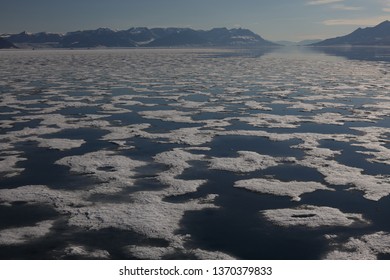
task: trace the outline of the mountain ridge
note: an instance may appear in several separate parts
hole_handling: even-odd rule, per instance
[[[313,44],[310,46],[338,46],[342,45],[361,46],[390,46],[390,21],[386,20],[373,27],[359,28],[347,35],[328,39],[322,41],[318,43]]]
[[[224,28],[214,28],[210,30],[196,30],[189,28],[175,28],[177,27],[163,28],[132,27],[126,30],[120,30],[118,31],[107,28],[100,28],[92,30],[85,30],[68,32],[63,34],[41,32],[32,34],[25,32],[17,34],[2,35],[5,39],[20,47],[32,47],[36,46],[40,47],[44,46],[62,48],[85,48],[108,47],[172,47],[195,46],[262,46],[277,46],[278,44],[265,40],[260,36],[247,29],[237,28],[230,29]]]

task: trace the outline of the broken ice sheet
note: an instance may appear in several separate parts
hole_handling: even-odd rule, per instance
[[[332,250],[326,254],[325,258],[333,260],[373,260],[378,259],[379,254],[390,254],[390,233],[381,231],[375,233],[364,235],[360,237],[350,237],[347,241],[341,242],[336,240],[332,240],[332,237],[330,237]]]
[[[320,173],[324,175],[324,179],[328,184],[343,186],[349,186],[349,190],[356,190],[364,192],[364,197],[371,200],[377,201],[390,194],[390,176],[381,176],[379,175],[375,176],[363,174],[363,169],[348,166],[338,163],[337,161],[324,158],[308,156],[299,163],[302,165],[308,167],[317,169]]]
[[[169,246],[175,248],[185,248],[184,243],[188,237],[176,233],[180,228],[180,223],[183,216],[186,211],[199,211],[203,209],[214,208],[218,207],[214,205],[215,195],[211,195],[201,198],[195,199],[181,203],[170,203],[162,200],[167,195],[164,190],[152,192],[136,192],[130,196],[132,202],[120,203],[94,203],[89,201],[90,195],[95,193],[93,190],[89,191],[74,191],[52,190],[45,186],[25,186],[14,189],[0,189],[0,202],[4,204],[22,201],[31,204],[46,204],[51,206],[57,211],[67,217],[69,226],[74,226],[89,231],[93,231],[110,228],[133,231],[147,238],[154,238],[163,239],[169,242]],[[154,256],[161,250],[156,247],[151,247]]]
[[[199,248],[188,248],[184,245],[192,241],[192,232],[181,236],[180,222],[186,211],[217,207],[213,201],[219,194],[206,195],[211,181],[207,177],[196,180],[184,180],[183,174],[192,170],[200,161],[214,169],[234,172],[235,186],[262,193],[287,196],[296,202],[265,196],[269,199],[296,205],[303,194],[320,189],[326,194],[333,189],[346,189],[371,200],[365,202],[375,204],[390,193],[389,176],[368,176],[365,171],[336,161],[347,151],[322,148],[321,140],[330,139],[366,148],[367,160],[388,165],[389,149],[387,122],[390,84],[385,72],[389,65],[324,57],[291,56],[277,54],[260,57],[237,57],[215,58],[216,50],[208,50],[212,57],[204,58],[204,50],[137,50],[66,51],[2,53],[2,66],[0,70],[1,112],[0,126],[7,132],[1,135],[1,158],[8,158],[0,167],[3,176],[21,174],[24,156],[23,143],[37,140],[39,145],[55,150],[50,153],[65,157],[56,162],[68,167],[74,172],[100,179],[93,184],[73,191],[53,189],[49,186],[23,186],[14,189],[6,184],[0,192],[0,201],[13,209],[13,203],[46,204],[81,231],[98,230],[102,228],[120,228],[144,234],[145,239],[156,237],[166,239],[166,247],[128,243],[122,250],[140,258],[168,258],[174,255],[198,258],[229,258],[229,254],[205,251]],[[293,220],[305,221],[301,227],[311,229],[310,224],[329,224],[334,220],[339,226],[353,222],[348,227],[363,224],[364,217],[342,212],[338,209],[314,206],[303,209],[294,207],[288,211],[296,214]],[[263,173],[266,168],[280,165],[291,155],[295,156],[293,163],[319,171],[324,176],[324,182],[279,181],[268,178],[248,178],[251,172]],[[266,156],[252,152],[244,145],[232,151],[227,149],[226,158],[220,157],[221,148],[212,144],[217,137],[230,135],[264,137],[272,141],[291,141],[288,150],[277,153],[280,148],[252,149],[280,157]],[[116,258],[100,248],[91,248],[86,244],[71,242],[59,255],[85,259],[89,256]],[[150,179],[159,186],[154,190],[143,190],[137,177],[153,160],[163,166]],[[133,160],[131,155],[158,141],[159,147],[156,157],[142,157],[146,162]],[[92,134],[74,141],[66,136],[70,129],[83,133],[92,127],[103,131],[94,140]],[[91,152],[89,143],[95,140],[106,143],[106,151]],[[166,124],[163,120],[177,122],[155,131],[155,124]],[[245,192],[235,188],[219,195],[225,198],[230,193]],[[324,129],[330,124],[337,129],[337,136]],[[377,237],[372,235],[371,240],[382,239],[386,245],[386,232]],[[362,235],[350,237],[364,243],[370,243]],[[374,245],[369,245],[367,258],[371,258]],[[303,133],[313,128],[323,134]],[[343,197],[355,197],[347,192],[339,190]],[[5,179],[7,183],[19,179],[15,177]],[[244,124],[235,131],[235,122]],[[237,237],[235,246],[239,247],[241,238]],[[81,62],[76,68],[74,56]],[[257,199],[258,194],[244,193]],[[368,210],[363,207],[358,212],[363,214]],[[19,73],[16,78],[10,67]],[[181,198],[166,198],[177,195]],[[201,197],[192,200],[187,197]]]

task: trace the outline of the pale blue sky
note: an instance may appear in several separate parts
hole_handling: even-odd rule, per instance
[[[196,29],[210,29],[214,27],[237,27],[248,28],[269,40],[298,40],[318,38],[322,39],[346,34],[361,26],[372,26],[390,18],[390,0],[141,0],[5,0],[0,0],[0,33],[17,33],[22,31],[35,32],[43,31],[64,33],[68,31],[91,29],[106,27],[114,29],[125,29],[142,26],[151,27],[190,27]]]

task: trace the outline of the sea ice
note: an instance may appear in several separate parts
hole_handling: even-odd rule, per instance
[[[278,165],[282,162],[295,162],[295,158],[279,158],[266,155],[259,154],[255,152],[247,151],[238,151],[239,157],[235,158],[212,158],[210,161],[210,168],[213,169],[244,173],[248,172],[252,172],[257,170],[261,170]]]
[[[56,149],[62,151],[79,147],[86,143],[84,140],[74,140],[68,139],[48,138],[41,138],[38,137],[34,138],[30,138],[30,140],[36,141],[39,143],[38,146],[52,149]]]
[[[78,156],[69,156],[56,161],[56,164],[69,166],[71,171],[83,174],[93,175],[103,181],[118,180],[125,182],[128,182],[131,186],[133,182],[133,177],[135,174],[134,169],[138,167],[146,165],[146,163],[128,158],[124,156],[115,154],[114,152],[102,150],[103,151],[94,152]]]
[[[328,227],[347,227],[355,225],[366,225],[370,223],[363,218],[362,214],[342,213],[339,209],[327,207],[321,207],[308,205],[304,205],[297,208],[274,209],[261,211],[262,216],[274,224],[284,227],[294,227],[298,226],[311,228]]]
[[[248,190],[261,193],[282,196],[289,196],[294,201],[300,201],[302,194],[313,192],[317,190],[326,190],[330,191],[334,190],[327,187],[320,183],[314,182],[299,182],[295,181],[283,182],[278,180],[272,179],[250,179],[246,180],[237,181],[234,185],[234,187],[247,189]]]
[[[182,149],[174,149],[174,150],[161,153],[155,156],[154,158],[156,162],[166,165],[171,168],[166,171],[162,172],[158,174],[158,180],[163,184],[170,187],[164,190],[168,196],[175,195],[179,195],[194,192],[202,185],[208,181],[204,180],[184,180],[175,178],[180,175],[187,169],[192,166],[187,162],[201,160],[205,157],[201,155],[192,154]]]
[[[69,246],[65,248],[61,253],[60,251],[60,257],[61,259],[68,258],[74,258],[78,259],[82,258],[87,259],[108,259],[110,258],[110,254],[106,250],[92,249],[86,247],[82,245],[69,245]]]
[[[0,231],[0,245],[18,245],[31,242],[37,239],[42,238],[49,234],[54,222],[55,221],[50,220],[44,221],[38,223],[34,226],[21,227],[11,228],[5,229]]]
[[[175,110],[160,110],[158,111],[146,111],[138,112],[143,118],[148,119],[158,119],[163,121],[167,121],[183,123],[196,123],[192,120],[191,115],[195,112],[186,112]]]
[[[335,260],[373,260],[377,259],[379,254],[390,254],[390,234],[382,231],[371,234],[364,235],[360,237],[353,237],[349,238],[347,242],[340,244],[336,242],[330,245],[335,248],[332,251],[328,252],[325,258]]]
[[[22,157],[19,155],[5,155],[1,153],[0,154],[0,174],[3,174],[3,176],[8,177],[13,177],[21,174],[25,169],[23,168],[17,167],[17,164],[20,162],[27,160],[27,159]]]

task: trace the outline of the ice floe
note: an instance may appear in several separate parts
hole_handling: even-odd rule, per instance
[[[287,115],[265,114],[253,114],[249,117],[238,117],[237,120],[248,123],[249,124],[256,127],[280,128],[295,128],[299,127],[300,122],[302,121],[300,117],[292,115]]]
[[[331,245],[334,249],[326,254],[325,258],[335,260],[373,260],[377,259],[379,254],[390,254],[390,233],[381,231],[375,233],[364,235],[360,237],[353,237],[349,238],[346,242],[342,243],[335,241],[331,242]]]
[[[299,201],[301,200],[300,196],[303,194],[313,192],[317,190],[322,190],[333,191],[329,188],[320,183],[314,182],[301,182],[295,181],[283,182],[278,180],[272,179],[260,179],[254,179],[242,180],[235,182],[234,187],[241,188],[256,192],[267,194],[282,196],[289,196],[294,201]]]
[[[188,163],[191,161],[202,160],[205,156],[201,155],[192,154],[188,152],[181,149],[174,149],[174,150],[161,153],[155,156],[154,158],[156,162],[163,164],[170,168],[166,171],[159,173],[157,179],[164,185],[170,186],[165,190],[168,195],[177,195],[189,193],[194,192],[202,185],[208,181],[204,180],[184,180],[176,178],[181,175],[185,170],[192,166]]]
[[[86,143],[86,141],[82,140],[61,139],[55,138],[41,138],[35,137],[37,138],[30,138],[30,140],[36,141],[39,143],[38,146],[47,148],[60,150],[62,151],[79,147]]]
[[[192,112],[186,112],[174,110],[162,110],[158,111],[146,111],[138,112],[143,118],[148,119],[159,119],[165,121],[177,122],[182,123],[194,123],[194,122],[190,116],[194,113]]]
[[[317,169],[320,173],[324,175],[324,180],[328,183],[334,185],[349,186],[349,190],[356,190],[364,192],[364,197],[371,200],[378,200],[390,194],[390,176],[383,176],[379,175],[375,176],[363,174],[363,169],[344,165],[337,162],[337,161],[319,157],[307,157],[300,162],[301,165]]]
[[[103,151],[94,152],[78,156],[71,156],[63,158],[57,161],[56,164],[68,166],[72,172],[86,174],[90,176],[94,176],[103,181],[118,180],[132,184],[133,180],[132,178],[135,174],[134,168],[146,165],[146,163],[128,158],[124,156],[115,154],[114,152],[102,150]]]
[[[0,174],[1,174],[6,177],[13,177],[18,175],[26,169],[20,167],[16,167],[18,163],[26,160],[28,159],[22,157],[19,155],[11,155],[5,154],[0,153]]]
[[[266,103],[264,103],[253,101],[246,101],[245,104],[249,109],[256,110],[268,111],[272,111],[272,108],[266,105]]]
[[[183,203],[170,203],[162,200],[166,194],[165,190],[152,192],[138,192],[131,195],[132,203],[100,203],[98,204],[88,201],[89,196],[95,192],[83,191],[74,191],[52,190],[45,186],[25,186],[14,189],[0,189],[0,202],[3,204],[21,201],[31,204],[44,204],[52,206],[55,210],[67,217],[69,225],[88,230],[97,230],[111,228],[126,230],[130,230],[149,238],[158,238],[166,240],[170,243],[169,247],[178,248],[176,247],[185,248],[184,244],[188,237],[176,233],[180,228],[180,222],[183,216],[186,211],[197,211],[209,208],[218,208],[214,205],[215,195],[211,195],[201,198],[190,200]],[[154,257],[161,250],[157,247],[151,247]]]
[[[255,152],[247,151],[238,151],[238,157],[234,158],[212,158],[210,161],[210,168],[213,169],[244,173],[247,172],[251,172],[264,169],[278,165],[282,162],[293,162],[297,161],[293,158],[279,158],[266,155],[259,154]]]
[[[33,226],[20,227],[12,228],[5,229],[0,231],[0,245],[18,245],[31,242],[44,237],[49,234],[54,222],[55,221],[49,220],[40,222]]]
[[[43,204],[55,207],[56,210],[62,213],[67,213],[67,207],[79,207],[88,205],[92,202],[85,200],[85,193],[81,192],[75,191],[52,190],[46,186],[40,185],[29,185],[11,189],[0,189],[0,203],[7,204],[15,202],[25,202],[31,204]]]
[[[182,246],[170,247],[141,246],[132,245],[127,247],[126,250],[134,257],[138,259],[147,260],[153,260],[158,259],[171,258],[176,255],[185,256],[190,259],[209,260],[233,260],[234,258],[227,254],[221,252],[215,251],[209,251],[198,249],[187,249]]]
[[[104,250],[87,248],[86,246],[80,245],[70,245],[67,247],[62,251],[58,253],[57,254],[60,259],[68,258],[83,259],[109,259],[110,255],[108,251]]]
[[[322,207],[307,205],[303,205],[297,208],[274,209],[261,211],[262,216],[269,221],[279,226],[286,227],[297,227],[297,226],[310,228],[329,227],[343,227],[367,225],[369,222],[363,218],[362,214],[344,213],[338,209],[329,207]]]

